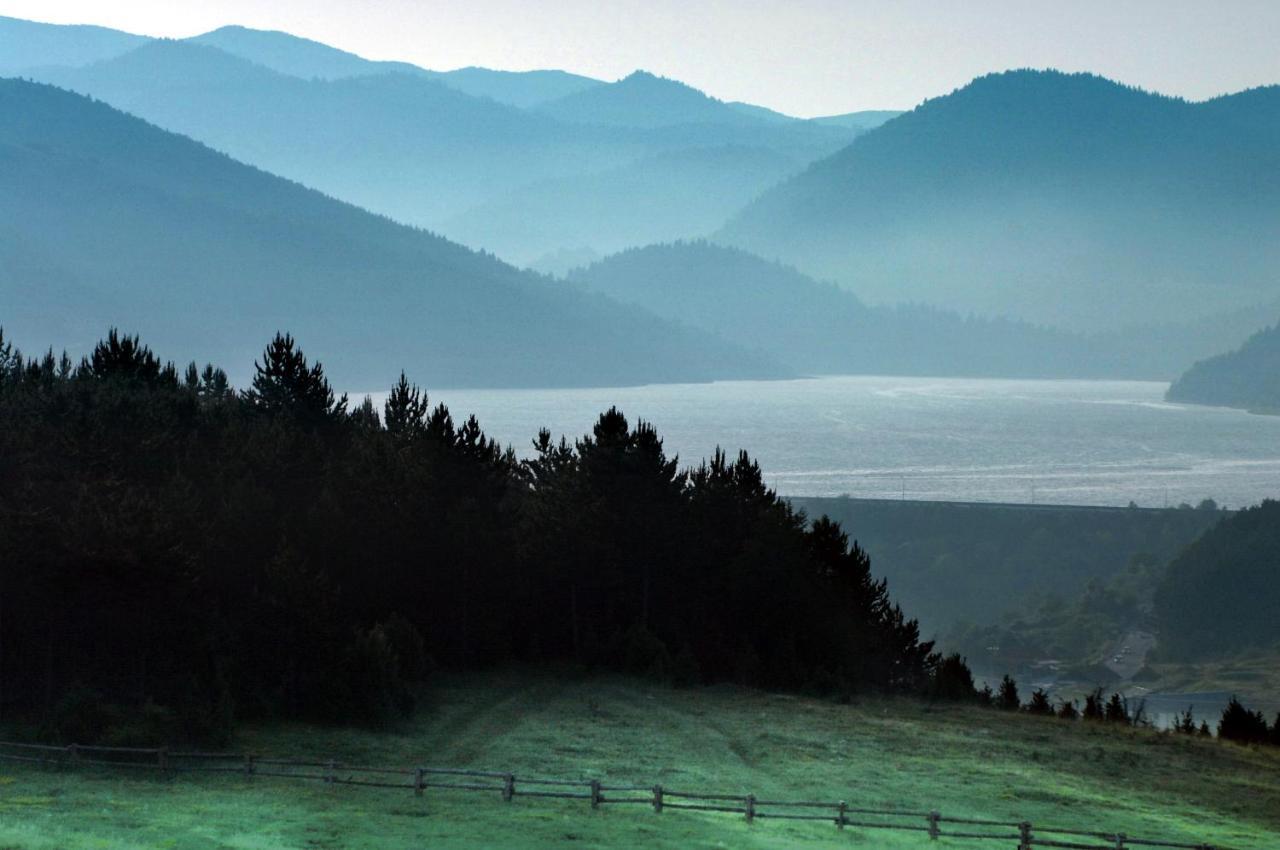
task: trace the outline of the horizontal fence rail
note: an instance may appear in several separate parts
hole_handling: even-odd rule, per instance
[[[608,784],[598,780],[571,780],[518,776],[511,772],[416,766],[400,768],[352,765],[333,760],[268,758],[251,753],[184,752],[162,748],[110,747],[71,744],[63,746],[0,741],[0,760],[61,768],[88,766],[158,771],[165,775],[202,772],[316,781],[329,784],[412,791],[420,797],[429,789],[489,792],[510,803],[516,798],[586,800],[593,810],[605,805],[645,805],[660,813],[669,810],[738,814],[750,822],[757,820],[822,821],[843,828],[916,832],[935,840],[944,838],[981,840],[1024,850],[1040,847],[1068,850],[1118,850],[1167,847],[1173,850],[1229,850],[1219,845],[1135,838],[1124,833],[1033,826],[1030,822],[953,817],[934,811],[856,807],[844,801],[787,801],[742,794],[684,791],[653,785]]]

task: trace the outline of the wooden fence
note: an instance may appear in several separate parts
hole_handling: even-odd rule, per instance
[[[319,781],[329,784],[412,791],[420,797],[430,788],[490,793],[510,804],[516,797],[588,801],[590,807],[629,805],[651,807],[655,813],[679,810],[743,815],[749,823],[758,820],[821,821],[838,827],[915,832],[934,840],[945,838],[979,840],[1021,850],[1036,848],[1065,848],[1069,850],[1139,850],[1146,847],[1180,850],[1227,850],[1207,843],[1192,844],[1132,837],[1124,833],[1053,828],[1021,822],[947,816],[937,811],[893,810],[851,806],[845,801],[786,801],[753,795],[694,792],[653,785],[606,784],[598,780],[567,780],[525,777],[513,773],[430,767],[394,768],[350,765],[334,760],[277,759],[245,754],[172,751],[166,748],[105,747],[82,745],[57,746],[0,741],[0,760],[59,768],[94,767],[156,771],[166,775],[189,772],[240,774],[246,778],[263,777]]]

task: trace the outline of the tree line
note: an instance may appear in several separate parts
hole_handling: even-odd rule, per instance
[[[652,426],[611,408],[577,441],[539,433],[526,460],[489,438],[473,416],[460,422],[402,375],[380,409],[339,396],[289,335],[276,335],[257,361],[251,387],[237,391],[217,367],[165,363],[138,339],[112,331],[79,364],[51,352],[31,359],[0,341],[0,710],[35,722],[47,737],[67,740],[225,738],[237,717],[295,718],[377,724],[408,714],[429,671],[516,663],[565,664],[644,675],[677,684],[722,681],[816,693],[929,692],[942,660],[873,574],[867,554],[826,517],[811,522],[765,485],[759,465],[742,451],[683,469]]]
[[[1144,702],[1140,700],[1135,704],[1118,692],[1106,696],[1101,686],[1086,694],[1082,706],[1079,700],[1059,700],[1056,706],[1047,691],[1037,687],[1024,703],[1015,678],[1005,673],[997,689],[987,685],[977,688],[967,663],[959,653],[953,653],[936,660],[929,695],[935,699],[971,703],[998,710],[1072,721],[1092,721],[1142,728],[1151,728],[1153,723],[1146,713]],[[1261,712],[1248,710],[1234,695],[1221,713],[1216,728],[1217,738],[1243,744],[1264,744],[1280,746],[1280,712],[1270,726]],[[1175,733],[1211,738],[1214,734],[1205,718],[1198,723],[1189,708],[1178,716],[1171,729]]]

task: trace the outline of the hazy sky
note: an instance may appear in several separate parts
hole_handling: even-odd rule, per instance
[[[151,35],[188,36],[228,23],[293,32],[373,58],[406,60],[438,70],[473,64],[505,69],[561,68],[611,80],[640,68],[682,80],[725,100],[745,100],[804,116],[873,108],[903,108],[948,91],[985,72],[1016,67],[1050,67],[1092,71],[1133,84],[1194,99],[1280,81],[1280,0],[881,0],[707,0],[309,0],[0,0],[0,14],[61,23],[93,23]]]

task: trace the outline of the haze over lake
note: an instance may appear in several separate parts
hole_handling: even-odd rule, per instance
[[[629,417],[651,421],[683,465],[694,464],[721,446],[732,452],[745,446],[761,464],[770,483],[784,495],[882,497],[918,499],[1028,502],[1074,504],[1164,506],[1210,498],[1235,508],[1280,495],[1280,419],[1228,409],[1164,403],[1165,384],[1156,382],[947,379],[880,377],[824,377],[792,381],[747,381],[612,388],[536,390],[450,390],[430,393],[432,403],[445,402],[457,420],[476,413],[486,432],[525,455],[539,427],[573,439],[587,432],[599,413],[616,403]]]

